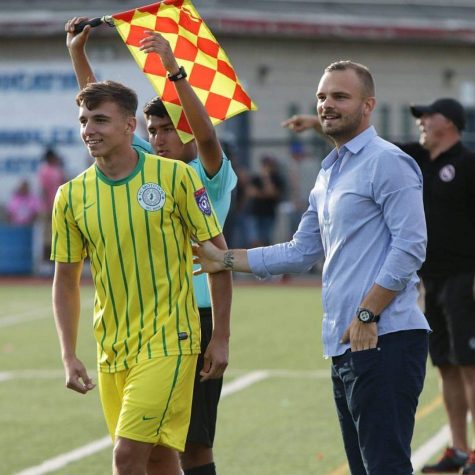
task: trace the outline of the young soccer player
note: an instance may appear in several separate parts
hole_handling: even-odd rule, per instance
[[[131,145],[136,123],[137,97],[133,91],[118,83],[108,81],[89,85],[77,95],[82,138],[96,163],[59,189],[54,204],[52,257],[56,262],[53,295],[54,311],[68,387],[85,394],[95,387],[76,353],[80,292],[79,282],[84,258],[89,255],[95,288],[94,330],[98,346],[99,387],[105,418],[114,442],[113,468],[115,474],[158,474],[175,475],[180,473],[178,462],[173,460],[174,450],[184,450],[189,420],[197,355],[199,351],[199,319],[191,282],[192,262],[190,239],[200,237],[226,247],[220,228],[202,184],[194,171],[181,162],[137,152]],[[222,376],[228,360],[217,351],[202,374],[204,379]],[[228,275],[222,274],[216,279],[210,278],[212,293],[219,292],[221,299],[230,299]],[[228,321],[219,321],[215,330],[226,343],[229,336]]]
[[[164,156],[186,162],[196,170],[205,187],[221,226],[223,226],[230,204],[232,190],[236,185],[237,179],[230,162],[224,154],[217,139],[215,130],[204,107],[183,75],[176,76],[180,68],[167,40],[157,33],[149,32],[142,42],[142,50],[149,54],[157,53],[172,79],[178,94],[195,139],[187,144],[182,143],[174,126],[162,102],[158,97],[147,103],[144,109],[150,144],[158,155]],[[211,300],[206,276],[193,277],[193,284],[199,309],[201,326],[201,354],[198,359],[193,396],[193,404],[189,431],[184,453],[181,456],[181,463],[186,475],[216,475],[213,452],[217,413],[217,409],[223,382],[222,377],[200,381],[202,370],[206,371],[209,361],[209,352],[222,351],[227,358],[227,348],[221,348],[221,340],[213,338],[213,319],[223,319],[229,321],[230,309],[230,301],[220,299],[214,302],[214,316],[211,311]],[[90,30],[88,26],[81,34],[74,34],[74,25],[86,18],[74,18],[66,24],[67,44],[79,84],[82,88],[89,82],[94,81],[95,77],[85,53],[85,47]],[[148,145],[134,136],[134,146],[144,148]]]

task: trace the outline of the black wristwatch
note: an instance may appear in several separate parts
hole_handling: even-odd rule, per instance
[[[168,79],[173,82],[183,79],[187,77],[187,74],[183,66],[180,66],[178,72],[172,75],[170,74],[168,74]]]
[[[360,322],[365,323],[377,323],[380,319],[380,315],[376,315],[368,309],[360,307],[357,312],[357,317]]]

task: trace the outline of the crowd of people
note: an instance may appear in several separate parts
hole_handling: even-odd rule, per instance
[[[282,124],[296,133],[312,128],[334,144],[318,171],[298,140],[292,143],[287,174],[274,156],[262,156],[256,175],[233,165],[220,143],[206,111],[164,37],[148,31],[141,41],[141,52],[159,55],[182,104],[195,140],[183,145],[161,100],[157,97],[143,107],[149,142],[136,135],[138,98],[133,90],[112,80],[97,82],[85,51],[91,28],[75,31],[75,26],[86,18],[72,18],[66,25],[67,45],[80,90],[75,100],[79,110],[81,138],[95,163],[66,184],[60,159],[49,150],[38,173],[42,198],[33,196],[27,181],[20,184],[7,208],[12,224],[29,224],[42,214],[53,217],[51,225],[55,246],[44,251],[54,259],[53,309],[68,388],[84,395],[96,387],[75,350],[80,312],[80,278],[85,259],[89,257],[95,288],[94,330],[98,348],[98,385],[105,420],[113,440],[113,474],[216,475],[213,449],[219,400],[228,357],[232,292],[232,272],[250,272],[261,278],[308,271],[322,258],[323,341],[325,354],[330,357],[333,393],[345,451],[352,475],[412,475],[411,444],[419,395],[423,387],[428,353],[439,372],[453,442],[438,462],[424,466],[423,473],[457,472],[475,475],[475,454],[468,443],[466,417],[475,412],[475,212],[475,154],[461,144],[461,133],[465,126],[465,109],[455,100],[446,98],[410,108],[420,130],[419,143],[393,144],[379,137],[371,122],[376,104],[374,78],[366,66],[350,61],[335,61],[324,70],[317,89],[317,115],[295,115]],[[293,235],[287,243],[273,243],[278,206],[284,198],[292,204]],[[222,230],[231,209],[234,229],[242,229],[238,249],[228,249]],[[420,278],[425,288],[425,315],[419,306]]]
[[[58,188],[66,181],[63,163],[58,154],[52,148],[47,148],[44,153],[41,162],[38,167],[35,186],[37,184],[38,194],[34,191],[31,183],[25,179],[20,179],[18,186],[16,187],[6,205],[7,217],[7,222],[16,225],[31,225],[41,216],[50,216],[53,208],[54,199]],[[50,236],[51,221],[49,219],[48,233]],[[49,253],[47,257],[49,260]]]
[[[49,268],[51,249],[51,218],[55,196],[59,186],[66,182],[66,176],[62,159],[54,149],[48,147],[44,152],[33,184],[27,179],[21,178],[6,204],[5,209],[5,221],[12,226],[24,226],[31,227],[38,224],[41,228],[41,233],[38,233],[38,238],[41,242],[41,255],[37,257]]]

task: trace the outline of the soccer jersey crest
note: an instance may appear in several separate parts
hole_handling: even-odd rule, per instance
[[[444,166],[439,172],[439,176],[441,180],[445,182],[449,182],[453,180],[455,177],[456,171],[455,173],[455,168],[454,166],[449,164],[449,165]]]
[[[137,195],[137,199],[139,203],[142,208],[148,211],[156,211],[160,209],[165,205],[166,195],[164,191],[158,184],[154,183],[146,183],[139,188]]]
[[[205,188],[201,188],[194,193],[195,199],[197,203],[199,208],[204,214],[208,216],[211,215],[211,205],[206,191]]]

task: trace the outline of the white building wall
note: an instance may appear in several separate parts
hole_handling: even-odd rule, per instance
[[[280,122],[287,117],[290,104],[294,104],[303,112],[311,111],[315,103],[315,92],[324,67],[337,59],[350,59],[366,64],[375,75],[378,103],[390,106],[390,133],[394,138],[403,135],[401,111],[412,102],[427,103],[438,97],[451,96],[466,102],[473,99],[469,94],[475,81],[475,46],[398,44],[383,44],[329,40],[328,41],[305,39],[227,37],[218,38],[231,60],[240,78],[260,110],[251,114],[251,140],[285,140],[289,132],[280,127]],[[13,126],[26,129],[38,127],[46,129],[58,125],[78,130],[74,100],[75,88],[44,91],[12,90],[5,81],[12,72],[38,72],[59,71],[65,74],[72,72],[63,36],[49,38],[1,39],[0,48],[0,134]],[[117,35],[105,35],[94,32],[91,36],[88,52],[99,79],[113,78],[138,89],[141,105],[155,94],[137,66]],[[31,144],[27,147],[0,143],[0,204],[4,203],[26,168],[10,173],[1,164],[10,156],[24,154],[27,160],[39,162],[44,144]],[[72,174],[86,165],[85,150],[76,134],[76,142],[57,147],[66,160]],[[379,127],[377,110],[375,114],[375,125]]]

